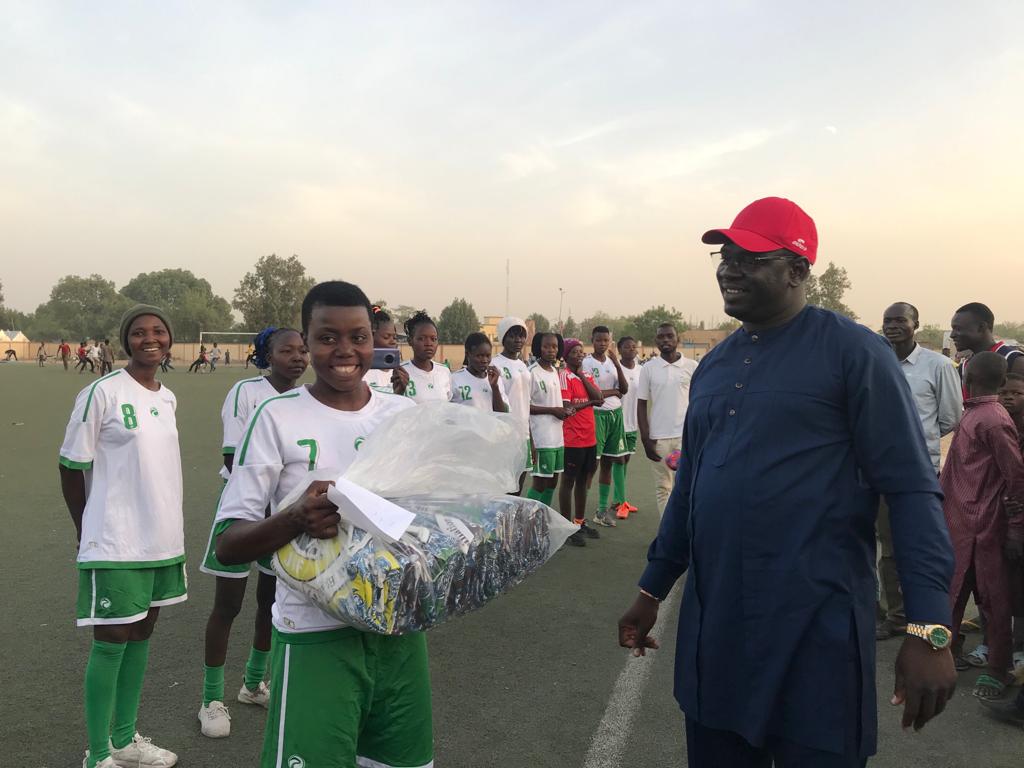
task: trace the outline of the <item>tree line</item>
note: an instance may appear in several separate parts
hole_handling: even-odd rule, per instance
[[[186,269],[166,269],[138,274],[118,290],[113,282],[98,274],[62,277],[52,289],[49,299],[29,314],[6,308],[0,282],[0,328],[20,330],[33,340],[116,338],[118,322],[123,312],[134,303],[154,304],[169,314],[177,339],[197,340],[201,331],[253,331],[270,325],[298,327],[301,299],[316,282],[296,255],[286,258],[273,254],[261,258],[241,279],[230,301],[215,294],[209,282]],[[529,315],[537,331],[558,330],[564,337],[586,337],[594,326],[606,325],[617,339],[629,335],[648,345],[653,344],[659,323],[673,322],[681,333],[691,327],[676,308],[657,305],[635,315],[615,316],[600,310],[578,321],[570,315],[560,323],[536,312]],[[808,288],[808,301],[856,319],[856,315],[843,301],[852,286],[845,268],[831,264],[819,275],[812,275]],[[462,343],[468,334],[482,327],[474,306],[464,298],[455,298],[435,318],[441,343]],[[399,327],[420,308],[409,305],[389,305],[382,299],[376,303],[387,309]],[[1011,338],[1024,339],[1024,324],[1003,323],[996,326],[996,333]],[[921,340],[933,345],[940,345],[942,331],[936,326],[924,326]],[[730,318],[715,328],[730,331],[739,325]],[[234,309],[242,318],[235,320]]]

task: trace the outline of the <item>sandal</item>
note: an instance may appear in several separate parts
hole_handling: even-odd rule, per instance
[[[1003,695],[1006,689],[1006,684],[987,674],[982,674],[977,679],[973,691],[973,695],[978,698],[987,701],[994,701],[1000,699]]]
[[[964,620],[961,625],[962,630],[966,632],[978,632],[982,631],[982,621],[980,615],[978,615],[970,619]]]
[[[965,671],[971,668],[971,665],[963,655],[957,655],[955,658],[955,667],[956,671]]]
[[[971,666],[980,668],[988,666],[988,661],[989,649],[987,645],[983,644],[979,644],[967,655],[966,659]]]
[[[1012,660],[1013,671],[1016,673],[1024,672],[1024,651],[1018,651],[1013,653]]]

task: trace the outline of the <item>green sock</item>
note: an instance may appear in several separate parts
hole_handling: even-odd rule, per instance
[[[270,652],[251,647],[245,670],[244,681],[245,686],[251,691],[255,691],[263,680],[266,673]]]
[[[544,492],[536,490],[536,489],[532,487],[527,490],[526,497],[530,499],[543,501],[543,496]]]
[[[131,742],[136,732],[136,722],[146,668],[148,662],[149,640],[128,642],[125,649],[118,677],[111,733],[111,741],[114,747],[119,749],[124,747]]]
[[[203,706],[207,706],[213,701],[224,701],[224,666],[222,665],[213,667],[204,665]]]
[[[626,468],[625,464],[614,464],[612,467],[612,475],[614,490],[614,494],[613,498],[616,506],[620,505],[626,501]]]
[[[125,651],[125,644],[111,643],[94,640],[86,669],[84,687],[85,715],[89,747],[89,754],[87,764],[90,768],[110,756],[109,744],[111,719],[113,711],[118,677]]]
[[[605,511],[608,506],[608,501],[611,489],[611,484],[599,483],[599,505],[598,507],[599,511]]]
[[[549,507],[552,504],[555,491],[555,489],[552,488],[542,491],[540,500]]]

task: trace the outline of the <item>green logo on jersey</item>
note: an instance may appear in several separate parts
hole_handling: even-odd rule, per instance
[[[365,437],[360,436],[355,439],[354,444],[354,448],[358,451],[365,440]]]
[[[159,412],[157,408],[155,406],[150,408],[150,412],[152,416],[157,417],[159,416]]]

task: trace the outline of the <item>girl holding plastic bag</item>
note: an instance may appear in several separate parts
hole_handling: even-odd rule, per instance
[[[337,536],[340,519],[336,508],[326,497],[328,482],[312,482],[298,502],[264,519],[265,508],[305,483],[309,472],[319,466],[343,469],[352,463],[362,442],[383,420],[400,410],[413,407],[413,400],[375,393],[362,381],[372,362],[373,342],[369,300],[357,286],[336,280],[314,286],[302,302],[302,325],[316,379],[314,384],[266,400],[253,415],[236,456],[231,477],[223,495],[217,520],[233,522],[217,537],[217,559],[226,564],[247,562],[273,553],[301,533],[325,540]],[[427,766],[433,758],[430,686],[425,636],[420,631],[393,637],[360,632],[328,615],[280,578],[273,612],[274,634],[270,707],[261,761],[264,768],[286,764],[337,765]]]

